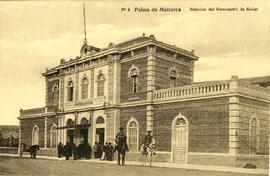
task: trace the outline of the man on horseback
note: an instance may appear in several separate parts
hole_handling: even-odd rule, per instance
[[[153,131],[149,130],[147,131],[147,135],[145,136],[142,144],[141,147],[142,161],[142,165],[146,166],[146,158],[149,158],[149,164],[151,167],[152,161],[152,155],[155,155],[155,141],[151,134],[151,132]]]
[[[152,135],[151,134],[152,132],[153,131],[149,130],[147,131],[147,135],[145,136],[143,144],[144,144],[144,150],[145,152],[147,148],[151,148],[149,149],[154,150],[155,147]],[[155,152],[152,153],[155,155]],[[152,144],[152,146],[149,145]]]
[[[147,134],[144,139],[144,142],[145,146],[149,147],[149,144],[152,143],[152,139],[151,132],[153,131],[149,130],[148,129]]]
[[[124,128],[122,127],[119,128],[120,131],[117,133],[115,141],[117,145],[118,144],[120,143],[118,142],[122,142],[126,143],[126,138],[127,138],[124,132]]]
[[[128,147],[126,142],[127,138],[127,137],[124,132],[124,128],[122,127],[120,127],[119,130],[120,130],[117,134],[115,139],[116,145],[116,149],[118,152],[118,165],[120,165],[120,159],[122,155],[122,165],[124,165],[125,161],[125,154],[128,150],[129,152]]]

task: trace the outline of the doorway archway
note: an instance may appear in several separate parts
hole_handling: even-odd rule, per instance
[[[179,115],[175,117],[172,123],[172,135],[171,150],[172,154],[171,158],[172,162],[177,163],[186,163],[187,161],[188,143],[188,122],[187,118],[180,113],[179,114]]]
[[[103,144],[104,144],[105,140],[105,119],[101,116],[99,116],[96,120],[96,129],[95,134],[96,134],[95,138],[96,142]]]
[[[72,119],[68,119],[66,124],[67,130],[67,137],[66,142],[70,144],[74,143],[74,121]]]
[[[82,118],[82,120],[81,120],[79,129],[81,141],[83,141],[83,143],[88,143],[88,136],[89,122],[86,118]]]

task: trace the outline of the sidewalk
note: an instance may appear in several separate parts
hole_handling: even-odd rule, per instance
[[[152,165],[154,167],[174,168],[191,169],[197,170],[212,171],[226,172],[237,173],[247,174],[262,175],[267,175],[269,174],[269,170],[267,169],[248,169],[235,167],[231,167],[207,165],[197,165],[185,164],[165,163],[157,162],[153,162]],[[82,162],[100,163],[105,164],[103,163],[116,165],[118,163],[115,161],[106,161],[98,159],[93,159],[89,160],[77,160],[75,161]],[[60,160],[66,161],[65,160],[65,158],[61,158],[45,156],[37,156],[38,159]],[[126,161],[126,165],[129,165],[142,166],[142,163],[138,161]],[[16,157],[20,157],[16,154],[1,154],[0,152],[0,156],[5,156]],[[22,157],[29,158],[30,158],[30,155],[25,155]]]

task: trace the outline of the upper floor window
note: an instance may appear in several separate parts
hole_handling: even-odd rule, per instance
[[[72,81],[69,81],[68,86],[68,93],[67,98],[68,96],[68,101],[73,101],[74,90],[74,86]]]
[[[138,80],[139,70],[135,65],[131,65],[133,66],[131,67],[128,73],[128,77],[132,78],[131,79],[131,83],[130,87],[131,89],[129,90],[133,93],[137,93],[138,91]]]
[[[59,93],[58,89],[59,90],[57,85],[54,85],[52,89],[52,96],[53,96],[52,100],[54,105],[57,105],[58,103],[58,99]]]
[[[82,99],[86,99],[88,96],[88,80],[86,77],[82,79],[81,90],[81,95]]]
[[[100,73],[97,79],[97,96],[99,97],[100,96],[104,96],[104,86],[105,78],[103,74],[101,73]]]
[[[175,70],[171,70],[169,73],[169,80],[170,88],[172,88],[176,87],[177,73]]]
[[[104,118],[100,116],[99,116],[96,121],[96,124],[104,124],[105,122]]]

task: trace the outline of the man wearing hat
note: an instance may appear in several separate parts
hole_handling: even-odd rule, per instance
[[[144,139],[144,142],[145,146],[149,146],[150,143],[152,143],[152,139],[151,132],[153,131],[149,130],[148,129],[147,134]]]
[[[124,141],[126,144],[126,138],[127,138],[124,132],[124,128],[122,127],[119,128],[120,131],[117,133],[116,138],[116,143],[119,143],[119,141]]]

